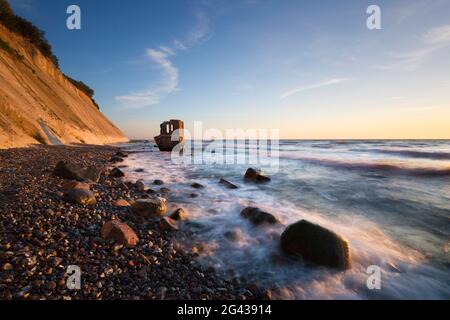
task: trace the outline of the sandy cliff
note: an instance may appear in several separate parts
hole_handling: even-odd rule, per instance
[[[65,144],[74,143],[103,144],[108,143],[123,142],[128,140],[121,131],[100,112],[89,97],[70,82],[66,78],[54,65],[51,60],[44,56],[28,41],[19,35],[11,32],[0,23],[0,148],[19,147],[40,143],[53,144],[61,142]]]

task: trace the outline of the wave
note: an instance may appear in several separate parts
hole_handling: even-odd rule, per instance
[[[298,160],[312,164],[320,165],[335,168],[340,168],[349,170],[372,171],[382,172],[388,174],[398,174],[427,177],[450,177],[450,166],[444,167],[418,167],[406,166],[401,163],[382,161],[375,162],[353,161],[307,157],[299,157],[284,155],[285,158],[294,160]]]
[[[380,153],[384,154],[397,155],[405,157],[414,158],[426,159],[439,160],[450,160],[450,152],[440,152],[428,151],[406,150],[400,150],[380,149],[351,149],[351,151],[362,152]]]

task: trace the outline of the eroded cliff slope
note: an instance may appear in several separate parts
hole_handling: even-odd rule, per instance
[[[124,142],[128,140],[121,131],[102,114],[89,96],[80,90],[66,78],[50,59],[46,57],[27,40],[20,35],[12,32],[0,23],[0,148],[20,147],[40,143],[52,144],[59,143],[67,144],[72,143],[104,144],[109,143]]]

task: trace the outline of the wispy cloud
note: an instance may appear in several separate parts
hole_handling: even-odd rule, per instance
[[[348,80],[349,79],[343,78],[333,78],[335,79],[330,79],[322,82],[309,85],[305,86],[300,86],[286,91],[279,96],[283,99],[298,93],[311,90],[318,89],[324,87],[341,83]]]
[[[140,108],[157,104],[168,95],[178,90],[179,76],[179,69],[173,65],[171,58],[177,55],[180,51],[184,51],[208,39],[211,33],[210,25],[210,21],[205,11],[200,10],[196,12],[196,24],[183,40],[178,39],[174,39],[171,46],[162,45],[156,48],[147,49],[146,56],[162,71],[162,79],[160,83],[147,90],[139,92],[135,92],[127,95],[117,96],[116,100],[122,102],[124,108]]]
[[[450,25],[445,25],[436,27],[429,30],[420,36],[421,43],[420,47],[409,51],[399,52],[389,52],[388,56],[395,61],[387,64],[374,65],[372,68],[384,70],[398,70],[411,71],[416,69],[421,63],[427,59],[438,50],[450,44]]]
[[[34,0],[9,0],[12,5],[16,8],[19,8],[23,10],[28,10],[28,11],[33,9],[35,4],[34,5]]]

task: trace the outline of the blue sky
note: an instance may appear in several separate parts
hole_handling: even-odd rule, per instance
[[[218,0],[205,1],[91,0],[10,0],[16,13],[29,19],[46,32],[64,72],[96,89],[95,97],[105,114],[131,138],[149,138],[156,134],[161,121],[172,118],[184,119],[189,129],[195,120],[202,120],[205,127],[226,128],[276,128],[284,138],[450,138],[450,0],[347,1],[253,0],[232,1]],[[71,4],[80,5],[82,15],[82,30],[69,31],[66,27],[66,8]],[[375,3],[381,7],[382,30],[369,30],[366,26],[367,6]]]

